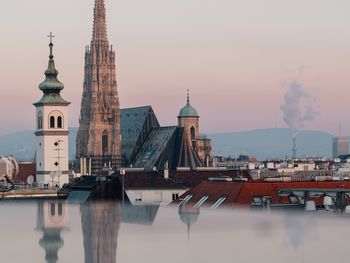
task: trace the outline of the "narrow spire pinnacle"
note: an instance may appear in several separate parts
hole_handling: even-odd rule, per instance
[[[108,41],[107,34],[106,17],[106,13],[105,4],[104,0],[95,0],[94,16],[93,35],[92,41],[95,42],[103,41],[107,42]]]
[[[187,89],[187,104],[190,104],[190,91],[191,90]]]
[[[50,38],[50,45],[49,43],[50,50],[50,54],[49,58],[52,59],[54,58],[53,53],[53,44],[52,39],[55,37],[52,33],[51,31],[50,34],[46,37]]]

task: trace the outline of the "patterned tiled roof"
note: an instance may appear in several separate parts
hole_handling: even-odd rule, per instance
[[[134,167],[141,167],[147,169],[152,169],[166,149],[168,142],[172,139],[174,135],[177,130],[177,126],[169,126],[171,127],[166,127],[154,128],[151,132],[147,140],[143,145],[136,157],[134,164]]]
[[[121,125],[122,145],[122,153],[128,161],[129,160],[135,149],[136,144],[141,134],[149,113],[153,113],[151,106],[146,106],[142,107],[130,108],[125,109],[121,109],[120,114]],[[156,119],[156,126],[159,127],[158,121]],[[148,137],[148,134],[145,134],[144,137]]]

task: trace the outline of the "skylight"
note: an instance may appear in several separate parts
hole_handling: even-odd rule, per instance
[[[179,205],[181,206],[182,205],[186,204],[193,196],[193,194],[190,194],[188,195],[181,201]]]
[[[202,197],[194,206],[195,208],[199,208],[209,197],[210,196],[206,195]]]
[[[221,197],[210,207],[214,209],[215,209],[219,207],[227,198],[228,197]]]

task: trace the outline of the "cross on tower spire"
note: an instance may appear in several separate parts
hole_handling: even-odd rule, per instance
[[[50,38],[50,45],[49,43],[50,51],[50,59],[53,59],[53,43],[52,41],[55,36],[52,34],[52,32],[50,32],[50,34],[46,37]]]

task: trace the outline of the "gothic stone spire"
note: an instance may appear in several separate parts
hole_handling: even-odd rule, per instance
[[[106,12],[104,0],[95,0],[94,16],[93,33],[92,42],[95,43],[108,43],[107,31],[106,20]]]
[[[93,174],[98,174],[104,165],[119,166],[119,161],[121,157],[120,118],[119,98],[117,88],[115,60],[115,53],[109,45],[107,36],[106,21],[106,13],[104,0],[95,0],[94,17],[93,35],[90,47],[86,48],[85,59],[85,71],[83,93],[81,105],[80,125],[77,137],[77,157],[91,159]]]

